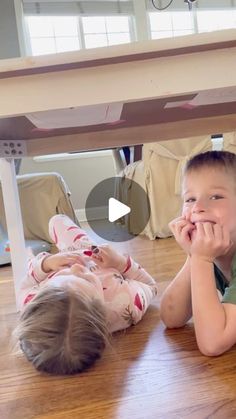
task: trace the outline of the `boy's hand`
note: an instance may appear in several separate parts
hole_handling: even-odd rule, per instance
[[[217,257],[222,256],[227,253],[232,245],[229,232],[225,227],[215,223],[207,222],[197,222],[196,225],[196,230],[193,236],[190,250],[191,256],[195,255],[200,259],[212,263]]]
[[[178,243],[185,252],[187,254],[191,253],[190,252],[191,240],[191,235],[193,231],[197,227],[193,224],[183,216],[182,216],[173,220],[169,223],[169,227]]]
[[[116,269],[121,273],[125,271],[127,263],[127,257],[126,257],[115,250],[109,245],[107,244],[102,244],[102,245],[95,247],[93,245],[92,252],[93,250],[92,257],[92,258],[96,263],[99,267],[106,268],[114,268]]]
[[[58,271],[64,268],[66,268],[70,267],[76,263],[78,264],[85,265],[85,264],[82,257],[81,256],[77,254],[72,252],[68,253],[69,252],[66,252],[62,253],[58,253],[54,255],[50,255],[45,257],[42,262],[41,269],[46,273],[48,273],[52,271]]]

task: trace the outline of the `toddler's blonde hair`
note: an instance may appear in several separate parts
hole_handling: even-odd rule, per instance
[[[18,340],[21,348],[28,360],[34,365],[37,370],[55,374],[72,374],[79,373],[93,364],[97,358],[99,358],[108,341],[109,333],[107,329],[106,315],[101,301],[97,299],[91,299],[67,286],[65,287],[46,287],[31,301],[25,307],[20,316],[19,323],[14,332],[14,339]]]

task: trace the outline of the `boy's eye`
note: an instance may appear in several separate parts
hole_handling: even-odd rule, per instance
[[[214,200],[223,199],[223,197],[219,195],[216,194],[216,195],[211,196],[211,199]]]
[[[195,198],[191,197],[189,199],[188,197],[185,201],[185,203],[191,203],[195,201]]]

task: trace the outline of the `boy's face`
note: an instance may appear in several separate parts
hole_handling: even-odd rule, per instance
[[[201,168],[203,169],[194,170],[187,174],[185,176],[183,184],[183,198],[184,202],[183,206],[182,215],[186,216],[187,220],[194,224],[198,222],[211,222],[226,226],[231,234],[236,238],[236,184],[232,174],[220,168],[213,169],[209,168]]]

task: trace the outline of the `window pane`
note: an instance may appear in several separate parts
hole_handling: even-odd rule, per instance
[[[159,39],[168,38],[173,36],[173,32],[171,31],[163,31],[155,32],[156,31],[152,32],[152,39]]]
[[[163,13],[155,12],[151,12],[153,13],[149,13],[150,23],[151,27],[151,31],[164,30],[171,30],[172,28],[172,26],[171,13],[167,12],[161,12]]]
[[[94,35],[85,35],[85,44],[86,48],[94,48],[98,47],[107,46],[108,44],[107,36],[104,34],[98,34]]]
[[[35,38],[31,39],[31,46],[33,55],[40,55],[56,53],[56,48],[54,38]]]
[[[84,33],[105,33],[106,31],[105,18],[103,17],[83,17],[82,19],[84,31]]]
[[[197,14],[198,30],[201,32],[210,31],[214,30],[214,28],[215,24],[211,18],[212,16],[212,12],[202,11],[198,11]]]
[[[173,36],[181,36],[188,35],[193,33],[193,31],[189,30],[182,30],[177,31],[173,31]]]
[[[55,36],[78,36],[77,25],[77,19],[76,17],[66,16],[62,17],[58,16],[52,18],[54,33]]]
[[[173,12],[172,15],[172,19],[173,27],[175,30],[179,30],[188,29],[188,30],[193,29],[193,23],[192,16],[191,12],[187,11],[188,12]]]
[[[231,11],[218,10],[216,11],[199,11],[197,12],[197,16],[198,28],[199,32],[208,32],[210,31],[230,28],[235,28],[236,26],[235,11],[231,10]]]
[[[130,42],[130,36],[127,32],[127,34],[118,33],[120,34],[108,34],[108,37],[109,45],[114,45],[128,43]]]
[[[79,20],[77,16],[33,16],[29,17],[28,16],[31,47],[33,55],[45,54],[75,50],[81,49],[80,48]],[[93,16],[89,17],[82,17],[82,28],[84,35],[85,48],[92,48],[101,47],[118,44],[129,43],[131,37],[129,27],[129,16]],[[41,41],[45,38],[45,42]]]
[[[52,18],[48,16],[31,16],[27,18],[28,27],[30,33],[30,37],[48,37],[53,36]]]
[[[110,33],[119,32],[129,32],[129,26],[128,17],[124,16],[120,16],[118,17],[106,17],[106,24],[107,32],[112,32]]]
[[[56,44],[56,48],[57,52],[63,52],[75,50],[79,50],[80,49],[79,42],[78,38],[72,37],[64,37],[66,38],[61,37],[57,37],[56,39],[55,37]]]
[[[156,39],[177,36],[186,35],[194,33],[194,26],[193,17],[190,11],[184,12],[155,12],[149,13],[150,22],[151,28],[151,38]]]

